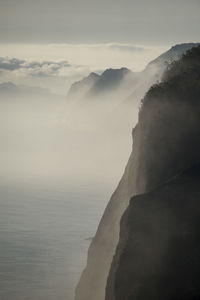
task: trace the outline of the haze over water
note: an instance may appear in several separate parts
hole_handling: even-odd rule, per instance
[[[131,146],[131,135],[129,131],[124,135],[118,131],[114,133],[112,128],[103,128],[101,118],[105,118],[105,113],[95,108],[87,114],[85,109],[75,110],[66,104],[66,98],[57,99],[37,98],[32,95],[31,97],[2,97],[0,103],[0,117],[1,121],[0,136],[2,143],[0,150],[1,171],[0,194],[0,299],[5,300],[72,300],[75,286],[86,263],[87,252],[91,239],[94,235],[105,207],[114,189],[118,182]]]
[[[0,218],[0,242],[1,246],[0,257],[0,299],[5,300],[55,300],[73,299],[74,288],[76,284],[86,260],[86,253],[90,242],[89,238],[93,236],[105,204],[108,194],[106,191],[100,192],[90,191],[88,187],[74,186],[74,188],[65,184],[34,184],[34,182],[29,182],[26,186],[22,185],[0,185],[0,203],[1,207]]]

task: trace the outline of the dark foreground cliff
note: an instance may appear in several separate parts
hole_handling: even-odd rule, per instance
[[[147,300],[173,300],[178,299],[185,300],[200,299],[200,194],[200,164],[180,175],[153,191],[140,196],[136,196],[131,199],[129,207],[121,221],[120,242],[113,263],[113,269],[108,282],[106,299],[111,300]],[[113,283],[115,287],[111,287]]]
[[[96,234],[89,249],[87,266],[82,275],[76,290],[76,300],[105,300],[130,300],[135,300],[135,296],[132,292],[132,286],[140,286],[146,287],[143,283],[148,281],[140,275],[135,280],[132,272],[135,263],[138,259],[138,268],[146,270],[141,274],[145,275],[147,268],[156,269],[156,265],[151,264],[147,261],[144,269],[139,263],[144,257],[132,256],[132,246],[129,242],[135,235],[130,222],[123,221],[124,227],[122,227],[119,241],[119,227],[120,219],[127,207],[126,215],[132,216],[132,203],[128,206],[131,196],[142,194],[146,195],[157,187],[200,161],[200,47],[195,47],[179,61],[173,64],[165,74],[162,82],[152,87],[143,100],[138,123],[133,132],[133,149],[124,174],[106,209]],[[159,294],[152,294],[152,298],[148,298],[146,294],[136,294],[139,300],[154,299],[164,300]],[[181,197],[181,187],[177,200],[179,204],[181,199],[187,202],[184,191]],[[172,270],[165,274],[165,268],[163,267],[162,279],[169,275]],[[157,194],[158,207],[171,204],[160,204]],[[159,224],[159,215],[156,224],[162,228],[163,223]],[[119,243],[116,254],[113,258],[118,241]],[[198,191],[198,184],[196,183],[194,188]],[[150,237],[154,235],[151,227]],[[176,299],[185,299],[178,296]],[[144,216],[141,211],[140,218]],[[148,254],[148,249],[143,251]],[[195,204],[199,203],[196,198]],[[187,190],[188,194],[191,186]],[[161,219],[166,217],[161,215]],[[169,289],[173,287],[169,284]],[[167,295],[171,294],[169,290]],[[129,268],[126,266],[130,263]],[[149,254],[151,255],[151,248]]]
[[[200,214],[200,93],[200,46],[188,52],[181,60],[173,64],[164,74],[163,81],[150,89],[143,100],[138,124],[135,130],[137,134],[137,155],[138,167],[136,171],[136,181],[135,185],[140,195],[133,197],[121,221],[120,237],[116,253],[113,259],[107,282],[106,295],[106,300],[155,300],[200,299],[200,224],[199,220]]]

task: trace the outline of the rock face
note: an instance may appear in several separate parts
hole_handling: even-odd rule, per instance
[[[132,92],[126,100],[126,102],[132,103],[133,102],[137,99],[140,101],[141,98],[143,98],[146,92],[152,85],[161,80],[163,73],[168,66],[173,62],[177,61],[178,60],[189,50],[194,47],[196,47],[200,45],[200,43],[182,43],[184,44],[179,44],[172,47],[167,51],[162,54],[154,60],[149,63],[143,71],[137,74],[139,83],[132,91]]]
[[[199,83],[200,73],[200,47],[195,48],[180,60],[173,64],[171,68],[165,74],[163,78],[163,82],[152,87],[143,100],[143,104],[139,116],[139,121],[136,127],[133,131],[133,149],[123,176],[106,209],[98,228],[96,235],[89,248],[87,265],[82,275],[76,290],[76,300],[105,300],[123,300],[132,300],[131,279],[133,265],[130,259],[130,273],[126,267],[128,263],[126,259],[127,252],[131,256],[132,249],[130,244],[130,253],[128,243],[132,230],[126,216],[132,216],[132,204],[128,206],[131,197],[135,195],[147,193],[196,163],[200,160],[200,87]],[[123,218],[121,230],[120,241],[119,239],[120,219],[127,207],[127,210]],[[123,288],[123,275],[128,280],[127,291]],[[147,300],[147,296],[143,297],[137,294],[140,300]],[[118,241],[119,243],[116,254],[113,259]],[[140,284],[139,281],[138,276],[136,284]],[[160,296],[153,298],[161,300]],[[188,194],[191,187],[188,186]],[[143,209],[139,205],[137,209]],[[152,214],[155,208],[152,207]],[[133,263],[136,259],[133,256]],[[131,199],[131,204],[135,201]],[[149,262],[147,260],[146,269]],[[122,291],[117,290],[121,287]],[[179,194],[179,203],[181,198]],[[165,220],[164,214],[162,219]]]
[[[112,267],[114,274],[110,275],[108,282],[106,300],[137,300],[147,299],[151,300],[200,299],[200,287],[199,283],[200,273],[200,195],[200,164],[178,176],[174,179],[151,192],[138,196],[133,197],[128,208],[121,221],[120,240]]]
[[[174,46],[169,49],[169,50],[162,54],[154,60],[152,61],[148,64],[147,68],[153,65],[156,65],[161,68],[164,68],[166,64],[169,64],[175,61],[180,59],[182,56],[184,54],[189,50],[194,47],[198,47],[200,44],[200,43],[183,43]]]
[[[133,150],[137,153],[135,157],[138,162],[138,168],[132,170],[136,177],[134,184],[135,190],[140,196],[133,197],[122,219],[120,238],[116,253],[113,259],[107,283],[106,294],[106,300],[159,299],[199,299],[200,295],[198,286],[200,269],[200,236],[198,216],[200,209],[199,195],[200,171],[199,163],[200,159],[200,87],[199,83],[200,75],[200,47],[195,47],[179,61],[173,64],[171,68],[164,74],[163,82],[152,87],[143,100],[143,105],[139,115],[139,121],[135,130],[137,134],[136,146]],[[195,166],[190,171],[180,174],[192,166]]]

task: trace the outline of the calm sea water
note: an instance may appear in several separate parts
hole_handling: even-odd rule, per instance
[[[28,184],[24,185],[14,184],[1,184],[0,189],[0,300],[72,300],[75,286],[80,276],[81,271],[86,263],[86,255],[90,241],[87,239],[94,236],[99,221],[109,197],[108,193],[101,190],[91,191],[89,188],[77,186],[70,187],[65,184]]]

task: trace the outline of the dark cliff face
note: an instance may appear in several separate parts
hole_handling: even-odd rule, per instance
[[[121,251],[118,251],[114,259],[113,258],[119,238],[119,225],[122,214],[127,207],[130,200],[133,195],[142,194],[154,189],[161,184],[188,167],[200,160],[200,98],[199,100],[200,93],[198,81],[199,75],[200,48],[194,50],[181,60],[181,62],[173,65],[173,70],[166,73],[162,83],[153,87],[147,94],[143,101],[143,105],[139,115],[139,121],[136,127],[133,131],[133,149],[123,176],[106,209],[100,223],[96,234],[89,249],[87,265],[82,275],[76,290],[76,300],[105,300],[105,289],[108,275],[110,270],[106,299],[109,300],[116,299],[116,284],[120,286],[120,281],[114,276],[121,267],[118,263],[118,259],[121,255]],[[185,67],[184,72],[174,72],[179,69],[183,70],[183,64]],[[190,61],[188,64],[182,60]],[[196,80],[188,80],[192,78],[196,78]],[[125,236],[128,229],[126,229],[124,235]],[[113,260],[111,271],[110,266]]]
[[[112,264],[107,284],[106,300],[157,299],[196,299],[200,296],[198,286],[200,255],[200,247],[199,240],[200,236],[198,214],[200,210],[199,195],[200,172],[193,172],[196,176],[183,175],[173,181],[173,177],[192,166],[199,163],[200,159],[200,63],[200,46],[189,51],[181,60],[173,64],[169,70],[164,74],[162,82],[152,87],[143,100],[143,104],[139,116],[139,121],[134,133],[136,137],[134,151],[137,168],[131,168],[130,180],[135,179],[134,183],[136,194],[145,194],[132,199],[122,220],[120,239]],[[169,180],[170,183],[162,185]],[[189,273],[192,278],[187,278]]]
[[[199,82],[200,76],[200,47],[196,47],[191,50],[180,60],[172,64],[171,68],[165,72],[161,83],[153,86],[142,101],[143,105],[139,114],[138,128],[140,139],[140,143],[138,153],[139,166],[137,176],[139,192],[143,190],[149,190],[153,187],[166,180],[178,172],[190,166],[200,158],[200,123],[199,119],[200,113],[200,86]]]
[[[133,197],[128,208],[121,221],[120,241],[113,264],[118,267],[112,266],[114,274],[110,274],[108,282],[106,299],[111,300],[155,300],[200,299],[200,287],[199,283],[200,273],[200,201],[200,191],[199,187],[200,181],[200,166],[198,166],[172,180],[153,191],[143,195]]]

